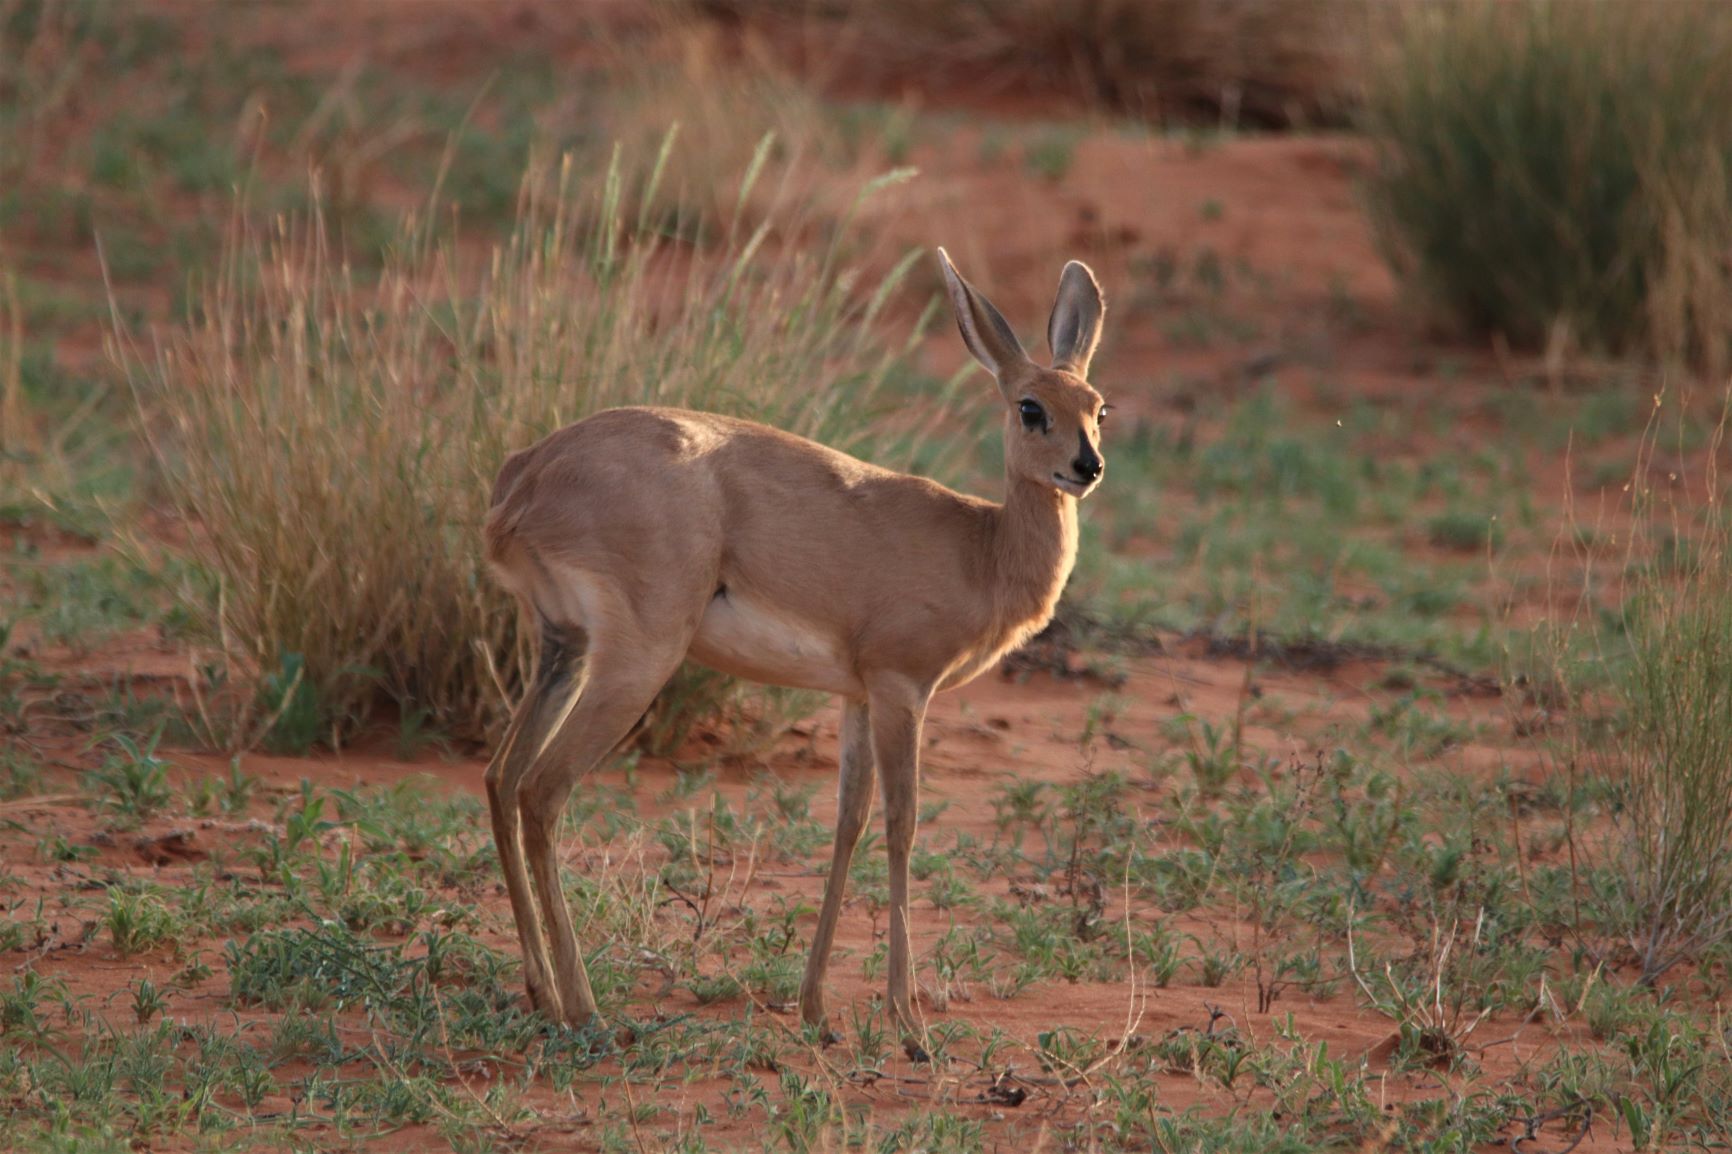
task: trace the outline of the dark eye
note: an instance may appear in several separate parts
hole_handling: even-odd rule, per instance
[[[1018,406],[1023,427],[1030,430],[1038,428],[1045,430],[1046,426],[1046,415],[1041,405],[1032,399],[1023,399]]]
[[[1097,425],[1103,424],[1112,408],[1110,405],[1103,405],[1100,409],[1097,415]]]

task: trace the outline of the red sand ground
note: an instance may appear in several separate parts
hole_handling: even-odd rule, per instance
[[[1097,687],[1040,673],[1012,680],[994,674],[941,699],[932,710],[922,800],[948,803],[935,828],[994,837],[991,796],[1004,782],[1034,778],[1056,783],[1076,780],[1088,769],[1121,769],[1142,779],[1133,751],[1166,749],[1159,725],[1182,707],[1204,718],[1232,717],[1247,679],[1243,663],[1200,656],[1195,645],[1181,645],[1170,655],[1134,660],[1117,694],[1125,702],[1089,758],[1076,743]],[[1384,1073],[1390,1103],[1436,1093],[1441,1075],[1391,1070],[1392,1022],[1359,1006],[1357,993],[1345,988],[1323,1002],[1291,989],[1264,1015],[1249,972],[1207,989],[1186,969],[1169,989],[1143,989],[1124,984],[1040,984],[1007,1002],[982,991],[956,990],[941,1009],[927,989],[922,1007],[931,1028],[962,1018],[1032,1044],[1037,1034],[1063,1024],[1117,1039],[1128,1026],[1143,1040],[1208,1027],[1213,1006],[1248,1036],[1267,1043],[1288,1014],[1304,1038]],[[154,819],[134,835],[98,836],[99,819],[70,797],[6,804],[3,815],[31,832],[0,838],[0,850],[28,911],[38,894],[51,903],[110,873],[148,877],[164,885],[186,884],[198,863],[213,857],[233,863],[271,827],[259,819]],[[29,962],[120,1018],[128,1013],[128,984],[146,976],[162,986],[194,950],[220,957],[221,941],[179,943],[178,951],[118,959],[84,916],[56,916],[51,937],[29,953]],[[886,1127],[906,1108],[946,1102],[967,1116],[1029,1128],[1037,1116],[1059,1129],[1082,1118],[1091,1096],[1086,1087],[1039,1094],[1014,1112],[1001,1104],[967,1105],[981,1095],[987,1081],[964,1066],[942,1077],[897,1058],[888,1068],[897,1080],[844,1091],[849,1104],[869,1104]],[[1283,760],[1308,758],[1330,726],[1363,721],[1371,668],[1360,666],[1326,675],[1259,672],[1253,679],[1263,702],[1315,716],[1299,732],[1251,724],[1249,743]],[[266,796],[298,792],[303,779],[327,789],[390,785],[410,777],[431,777],[441,787],[480,795],[479,759],[432,760],[406,764],[379,753],[308,759],[249,755],[242,762]],[[838,717],[830,708],[781,745],[765,764],[723,769],[714,787],[736,809],[765,769],[790,786],[818,786],[814,818],[831,822]],[[1564,1044],[1585,1041],[1581,1026],[1493,1019],[1476,1032],[1473,1059],[1488,1082],[1514,1074]],[[830,985],[831,1014],[846,1024],[851,1006],[881,997],[880,982],[865,980],[859,966],[885,928],[855,901],[843,915]],[[1451,711],[1487,720],[1494,740],[1453,751],[1441,761],[1472,777],[1520,756],[1496,737],[1506,732],[1495,699],[1468,697],[1453,701]],[[734,883],[734,899],[798,895],[815,908],[824,880],[805,865],[764,865]],[[1166,917],[1169,928],[1221,948],[1250,948],[1250,927],[1231,909]],[[233,1021],[223,982],[173,994],[168,1014],[175,1019]],[[682,989],[635,1005],[633,1013],[732,1018],[745,1011],[740,999],[706,1007]],[[1223,1109],[1228,1098],[1188,1073],[1159,1076],[1160,1101],[1177,1112],[1195,1103]],[[701,1102],[717,1117],[711,1140],[750,1139],[749,1129],[731,1133],[719,1105],[729,1086],[715,1081],[682,1088],[683,1101],[657,1100],[684,1112]],[[98,859],[73,865],[46,865],[35,855],[35,837],[51,830],[75,843],[108,842]],[[649,822],[686,804],[661,800],[667,771],[647,763],[637,768],[639,816]],[[505,895],[495,885],[482,895],[484,940],[506,951],[514,947]],[[939,912],[916,900],[916,955],[928,950],[962,911]],[[553,1100],[537,1105],[571,1121],[575,1138],[596,1121],[592,1102]],[[191,753],[173,755],[184,779],[226,772],[226,758]],[[608,868],[599,853],[567,856],[567,867],[579,873]],[[1008,895],[1011,878],[980,886],[983,897]],[[1147,786],[1147,812],[1154,818],[1162,785]],[[415,1127],[385,1143],[415,1149]],[[1269,1096],[1251,1091],[1241,1106],[1266,1109]],[[558,1122],[536,1133],[543,1144],[557,1144]],[[1032,1053],[1011,1059],[1026,1073],[1036,1071]],[[623,773],[602,774],[605,785],[624,787]],[[689,921],[684,909],[670,905],[664,917]],[[241,1020],[271,1020],[270,1014],[242,1011]],[[794,1026],[792,1008],[782,1007],[779,1020]],[[1614,1149],[1610,1140],[1586,1149]]]

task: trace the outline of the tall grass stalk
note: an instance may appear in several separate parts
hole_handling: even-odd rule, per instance
[[[1638,477],[1640,503],[1655,506],[1634,534],[1647,559],[1633,568],[1627,614],[1629,657],[1615,687],[1625,720],[1615,752],[1625,790],[1620,826],[1629,917],[1625,935],[1640,961],[1642,981],[1651,982],[1676,965],[1732,937],[1732,546],[1715,462],[1726,425],[1724,414],[1706,458],[1706,476],[1699,504],[1660,506],[1654,495],[1673,478],[1646,459]]]
[[[526,176],[511,236],[487,251],[442,224],[437,204],[409,218],[378,274],[363,274],[344,260],[320,214],[258,226],[239,208],[221,272],[192,317],[145,353],[123,339],[117,344],[171,494],[190,527],[192,552],[217,578],[222,598],[210,616],[239,675],[259,688],[236,730],[249,733],[293,717],[300,744],[352,734],[383,702],[463,736],[492,730],[523,677],[528,646],[511,605],[484,572],[476,543],[492,480],[504,456],[557,427],[608,406],[649,403],[697,407],[756,418],[892,466],[906,462],[917,445],[883,418],[901,408],[913,341],[886,342],[880,317],[915,254],[872,281],[849,264],[850,219],[809,221],[797,209],[703,250],[661,236],[650,209],[668,148],[640,182],[617,155],[604,172],[579,174],[571,160]],[[674,696],[688,716],[739,702],[742,691],[713,679],[684,678]],[[791,242],[799,231],[825,226],[834,240],[813,252]],[[663,717],[658,733],[671,744],[685,729]],[[606,493],[571,494],[571,500],[607,500]],[[632,204],[620,190],[643,189]]]
[[[1581,709],[1571,762],[1593,766],[1616,790],[1609,829],[1590,823],[1571,832],[1577,854],[1602,881],[1589,888],[1603,929],[1628,946],[1645,985],[1732,938],[1732,596],[1732,536],[1716,464],[1726,425],[1725,410],[1704,455],[1685,452],[1686,445],[1658,456],[1659,404],[1631,482],[1627,526],[1616,532],[1611,554],[1590,565],[1583,614],[1558,630],[1557,667],[1583,703],[1609,708],[1612,725],[1605,727],[1605,710]],[[1594,621],[1591,666],[1568,652],[1569,634],[1585,620]],[[1596,589],[1594,570],[1614,566],[1618,578]],[[1705,461],[1693,478],[1675,462]],[[1679,414],[1679,436],[1689,437],[1690,416]],[[1616,612],[1595,607],[1615,599]]]
[[[90,419],[108,391],[99,384],[83,398],[50,410],[29,389],[26,377],[26,319],[16,275],[8,266],[0,249],[0,511],[10,518],[45,513],[76,524],[78,519],[68,506],[81,503],[79,487],[95,470],[85,468],[87,461],[73,459],[88,446],[82,435],[92,423]]]
[[[844,154],[834,118],[826,116],[814,93],[788,76],[751,40],[735,48],[711,25],[670,18],[671,8],[659,13],[667,21],[659,36],[617,47],[594,111],[602,141],[618,141],[628,155],[653,155],[675,124],[678,142],[658,169],[640,168],[626,190],[644,216],[666,232],[703,238],[781,210],[791,196],[805,203],[844,186],[833,174]],[[734,59],[737,50],[748,53],[745,60]]]
[[[23,311],[19,303],[16,276],[0,262],[0,471],[0,479],[10,482],[13,462],[34,451],[38,443],[34,422],[28,410],[22,387],[23,333]]]
[[[1470,1],[1411,6],[1367,87],[1365,124],[1377,143],[1378,165],[1366,184],[1370,206],[1390,260],[1427,308],[1470,329],[1500,333],[1519,343],[1653,357],[1721,373],[1732,361],[1732,75],[1732,8],[1703,0],[1669,0],[1665,3],[1576,3],[1569,0]]]

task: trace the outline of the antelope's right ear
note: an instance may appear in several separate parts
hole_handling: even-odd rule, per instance
[[[1048,337],[1055,367],[1086,377],[1091,359],[1099,343],[1105,309],[1102,293],[1092,271],[1083,262],[1072,260],[1064,266],[1053,311],[1049,320]]]
[[[958,273],[944,249],[940,247],[937,251],[956,319],[964,341],[973,356],[998,379],[1001,389],[1007,389],[1007,379],[1032,364],[1011,327],[996,308]]]

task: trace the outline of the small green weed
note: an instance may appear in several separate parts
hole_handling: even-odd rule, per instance
[[[173,793],[167,778],[169,763],[155,753],[163,731],[159,728],[142,744],[128,733],[116,733],[107,740],[115,747],[104,759],[100,766],[86,775],[85,789],[94,797],[96,804],[112,813],[125,823],[134,824],[168,807],[173,802]]]

